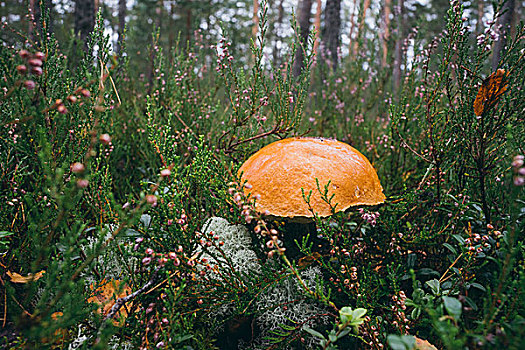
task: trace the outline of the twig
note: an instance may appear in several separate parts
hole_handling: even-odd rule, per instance
[[[109,313],[105,316],[104,320],[111,319],[114,317],[123,305],[132,300],[137,296],[141,294],[152,286],[157,278],[159,268],[156,268],[152,276],[148,282],[138,290],[127,296],[123,297],[117,299],[115,303],[111,308]]]

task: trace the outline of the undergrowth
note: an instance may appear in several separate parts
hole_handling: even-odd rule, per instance
[[[451,4],[442,34],[429,43],[412,36],[424,49],[415,52],[403,80],[399,98],[394,98],[388,83],[391,74],[372,57],[359,55],[334,70],[313,52],[315,33],[303,44],[293,38],[283,64],[275,66],[264,56],[267,3],[261,5],[259,36],[253,43],[249,68],[230,53],[228,37],[207,48],[197,34],[191,46],[178,45],[167,53],[158,45],[159,33],[153,32],[149,49],[153,75],[147,77],[129,69],[133,55],[113,56],[100,17],[85,49],[74,53],[48,33],[43,15],[40,40],[0,46],[1,170],[0,238],[2,341],[8,348],[98,348],[255,349],[308,348],[412,349],[416,335],[443,349],[520,348],[525,335],[524,188],[524,30],[522,23],[508,43],[499,66],[506,89],[484,102],[480,115],[473,108],[482,83],[491,73],[488,62],[492,43],[489,33],[473,38],[459,3]],[[245,198],[236,171],[247,157],[267,143],[281,138],[304,135],[337,138],[364,152],[376,169],[388,199],[376,208],[358,208],[324,219],[318,218],[306,229],[256,214],[250,198]],[[295,50],[304,50],[304,69],[296,79],[292,71]],[[97,293],[102,291],[122,298],[101,309]],[[323,198],[335,207],[327,193]]]

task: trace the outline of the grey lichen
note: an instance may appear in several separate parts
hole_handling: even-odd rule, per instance
[[[277,331],[281,329],[280,325],[296,326],[300,329],[305,326],[314,327],[330,323],[329,311],[324,305],[308,296],[294,276],[290,274],[289,278],[284,278],[265,287],[257,296],[250,311],[256,315],[255,321],[261,331],[260,335],[250,343],[240,342],[239,349],[264,349],[271,345],[267,338],[272,336],[272,331]],[[202,253],[201,258],[208,259],[210,263],[219,269],[223,268],[234,269],[242,276],[260,274],[262,269],[256,254],[252,248],[252,239],[247,228],[242,225],[233,225],[223,218],[213,217],[206,222],[202,230],[206,237],[211,232],[225,243],[221,246],[222,253],[213,246],[205,248],[198,247],[198,251]],[[320,268],[316,266],[311,266],[300,272],[301,278],[309,289],[314,290],[318,289],[319,280],[322,276]],[[227,304],[216,308],[210,317],[214,319],[227,319],[234,311],[236,306]],[[304,336],[307,348],[314,348],[318,340],[306,334]],[[210,274],[211,278],[221,279],[223,275],[213,270]]]
[[[208,235],[212,232],[218,237],[218,241],[224,242],[221,249],[224,254],[230,261],[229,263],[221,252],[213,246],[206,248],[208,250],[202,254],[200,258],[206,258],[213,264],[219,266],[227,266],[231,263],[232,268],[237,272],[241,274],[248,274],[259,273],[261,269],[256,253],[251,249],[252,243],[252,239],[248,230],[244,225],[232,225],[225,219],[218,217],[211,217],[205,224],[203,228],[204,235]],[[215,278],[220,278],[217,274]],[[199,251],[203,248],[199,248]]]

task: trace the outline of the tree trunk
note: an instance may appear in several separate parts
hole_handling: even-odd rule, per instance
[[[253,40],[255,41],[257,36],[259,24],[259,19],[258,15],[259,9],[259,4],[258,0],[253,0],[253,14],[252,19],[253,17],[252,36]]]
[[[355,41],[353,43],[352,51],[354,56],[357,55],[359,48],[359,43],[360,39],[364,36],[364,31],[366,16],[366,14],[370,6],[371,0],[364,0],[362,4],[362,7],[360,13],[360,17],[359,21],[357,37]]]
[[[483,26],[484,6],[484,1],[486,0],[477,0],[477,15],[476,32],[476,36],[482,33],[483,31]]]
[[[299,0],[298,9],[299,39],[302,44],[306,46],[308,39],[310,28],[310,21],[312,4],[312,0]],[[295,77],[299,76],[304,66],[304,53],[303,48],[299,44],[296,50],[295,59],[293,69],[293,73]]]
[[[125,23],[127,9],[126,6],[126,0],[119,0],[118,5],[118,39],[116,49],[117,53],[121,53],[121,50],[123,45],[122,44],[124,40],[124,32],[126,21]]]
[[[327,53],[326,58],[331,62],[327,62],[334,70],[338,64],[338,49],[340,45],[340,39],[341,19],[340,15],[341,7],[341,0],[327,0],[325,9],[323,39]]]
[[[284,10],[283,1],[285,0],[281,0],[279,1],[278,10],[278,16],[276,20],[274,25],[275,33],[275,37],[272,55],[273,56],[273,60],[274,66],[278,66],[279,64],[280,59],[279,50],[277,46],[277,44],[281,42],[280,32],[281,28],[280,28],[283,20],[284,14]]]
[[[188,4],[187,3],[186,20],[186,47],[188,48],[190,44],[192,37],[192,26],[193,28],[192,21],[193,21],[192,16],[192,7],[191,0],[190,0]]]
[[[42,30],[42,26],[41,1],[42,5],[49,15],[49,21],[45,23],[46,27],[46,31],[50,33],[52,32],[51,20],[52,16],[51,13],[53,9],[53,4],[51,0],[29,0],[29,7],[30,11],[33,16],[29,22],[29,28],[28,33],[32,40],[37,40],[37,36]]]
[[[498,24],[501,25],[501,28],[498,41],[495,42],[494,47],[492,59],[492,70],[496,71],[500,62],[502,52],[506,44],[507,38],[510,34],[510,28],[515,7],[515,0],[507,0],[503,5],[501,10],[503,13],[498,20]]]
[[[321,16],[322,10],[322,0],[317,0],[316,3],[316,7],[317,5],[314,23],[315,33],[315,41],[313,51],[316,56],[320,39]]]
[[[353,43],[353,39],[355,29],[355,25],[356,21],[358,4],[357,3],[358,0],[354,0],[353,2],[353,6],[352,13],[350,19],[351,24],[350,26],[349,41],[350,39],[349,47],[349,51],[350,57],[354,58],[353,57],[353,49],[352,51]]]
[[[94,0],[75,0],[74,24],[74,28],[75,34],[79,36],[84,43],[86,48],[87,43],[87,39],[89,35],[93,30],[95,25],[95,4]]]
[[[382,42],[382,54],[381,67],[387,67],[388,49],[388,45],[390,37],[390,26],[391,4],[391,0],[386,0],[384,3],[383,15],[384,19],[383,21]]]
[[[398,0],[398,4],[395,15],[397,19],[396,37],[394,57],[393,78],[393,94],[396,100],[396,102],[398,98],[401,79],[401,67],[403,59],[402,54],[402,48],[404,29],[404,0]]]

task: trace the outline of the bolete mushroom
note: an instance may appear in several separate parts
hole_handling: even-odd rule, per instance
[[[296,221],[311,221],[314,213],[320,217],[332,216],[331,206],[321,197],[327,185],[327,198],[333,196],[331,204],[339,212],[354,206],[367,205],[376,205],[384,202],[385,196],[376,172],[367,158],[354,148],[347,144],[333,139],[313,138],[288,138],[267,145],[251,156],[240,168],[241,181],[246,182],[245,193],[257,198],[255,207],[258,212],[272,216],[292,219]],[[303,194],[308,196],[311,191],[310,205],[306,204]]]

